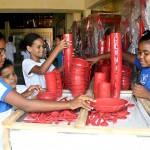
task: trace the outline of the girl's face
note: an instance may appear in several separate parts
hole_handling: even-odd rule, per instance
[[[16,88],[17,82],[17,75],[16,74],[13,66],[10,66],[4,69],[3,70],[1,74],[1,77],[4,81],[6,83],[12,87],[12,88]]]
[[[145,41],[140,43],[139,42],[138,49],[139,49],[138,52],[138,58],[142,67],[150,67],[150,43]]]
[[[27,46],[28,51],[30,52],[31,58],[32,59],[36,61],[40,61],[38,60],[43,57],[45,48],[44,47],[44,40],[40,38],[38,39],[36,39],[31,46]]]
[[[4,52],[5,48],[5,42],[2,38],[0,41],[0,69],[2,67],[6,58],[5,51]]]

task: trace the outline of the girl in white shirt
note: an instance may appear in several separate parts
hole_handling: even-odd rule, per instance
[[[39,35],[35,33],[30,33],[26,35],[23,41],[22,40],[20,45],[22,45],[23,46],[19,48],[22,49],[27,49],[27,50],[30,54],[30,59],[25,59],[22,64],[23,73],[26,85],[28,87],[32,85],[37,85],[39,84],[42,88],[46,88],[46,85],[44,75],[47,72],[49,72],[55,69],[55,66],[52,64],[57,55],[64,49],[69,47],[71,44],[71,43],[66,41],[66,39],[62,40],[56,47],[45,61],[45,59],[42,59],[44,52],[45,48],[44,46],[44,42],[43,38]],[[64,67],[60,67],[59,70],[62,71]]]

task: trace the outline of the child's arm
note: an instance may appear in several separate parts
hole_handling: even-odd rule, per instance
[[[39,112],[52,111],[57,110],[70,109],[74,109],[79,108],[81,107],[86,109],[90,111],[91,110],[93,109],[89,104],[90,101],[95,102],[93,99],[85,96],[80,96],[74,99],[75,100],[67,101],[54,101],[36,100],[29,100],[25,98],[15,91],[13,90],[7,94],[5,98],[5,102],[17,107],[18,108],[25,110],[23,111],[32,112]]]
[[[61,51],[66,48],[70,47],[71,43],[66,41],[66,39],[65,39],[61,41],[52,52],[44,63],[40,66],[34,66],[31,70],[30,72],[38,74],[42,74],[42,75],[46,72],[47,72],[49,68],[60,51]]]
[[[22,96],[26,98],[34,94],[35,92],[43,90],[40,85],[32,85],[34,86],[30,86],[25,92],[21,93]]]
[[[110,57],[110,53],[107,53],[103,54],[93,57],[85,59],[88,61],[91,61],[93,65],[99,61],[100,60],[110,59],[111,55]],[[131,54],[133,53],[122,52],[122,59],[130,63],[134,64],[134,60],[136,56],[137,55]]]
[[[64,70],[64,66],[59,67],[57,70],[59,70],[61,72],[65,71]]]
[[[134,95],[141,98],[145,99],[150,100],[150,93],[143,85],[135,84],[132,90],[133,95]]]

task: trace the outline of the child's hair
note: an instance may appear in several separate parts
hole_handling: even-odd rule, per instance
[[[4,35],[0,32],[0,40],[3,40],[1,39],[5,40],[5,39]]]
[[[13,37],[11,36],[9,36],[8,40],[9,42],[13,42]]]
[[[26,35],[23,40],[20,41],[19,46],[18,46],[21,51],[26,51],[27,47],[26,49],[27,46],[32,46],[32,45],[35,40],[41,38],[39,39],[44,39],[38,34],[34,33],[30,33]]]
[[[13,66],[13,64],[11,60],[7,59],[6,58],[3,65],[0,69],[0,77],[1,75],[3,70],[9,67],[9,66]]]
[[[58,39],[62,40],[62,35],[57,35],[56,38],[60,38]]]
[[[147,30],[143,32],[143,35],[139,41],[138,44],[142,42],[150,42],[150,31],[148,30]]]

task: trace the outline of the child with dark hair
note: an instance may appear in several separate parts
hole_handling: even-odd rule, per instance
[[[138,54],[137,56],[134,54],[123,52],[123,60],[124,60],[137,66],[140,70],[140,84],[135,84],[132,90],[133,95],[149,100],[150,100],[150,31],[148,30],[144,32],[142,37],[139,41],[138,44]],[[110,59],[110,53],[106,53],[92,58],[88,58],[87,61],[92,61],[92,64],[94,64],[98,62],[99,60]]]
[[[17,85],[17,76],[14,69],[13,63],[8,59],[6,59],[4,63],[2,68],[0,68],[0,76],[3,80],[3,81],[9,85],[15,90],[19,93],[21,93],[21,95],[27,98],[32,95],[36,92],[40,90],[41,90],[43,89],[39,86],[41,85],[37,85],[31,86],[27,89],[27,87],[22,85]]]
[[[50,72],[54,70],[55,68],[56,67],[52,64],[56,57],[64,48],[68,48],[71,44],[71,43],[66,41],[66,39],[62,40],[56,47],[45,61],[45,59],[42,59],[44,52],[45,48],[44,46],[44,42],[43,38],[39,35],[35,33],[30,33],[26,35],[23,41],[21,41],[22,48],[19,49],[27,49],[27,50],[30,54],[30,59],[25,59],[22,64],[23,72],[24,77],[27,88],[28,87],[31,85],[35,85],[39,84],[42,88],[46,88],[46,85],[44,75],[46,72]],[[63,71],[63,67],[61,67],[57,70]]]

